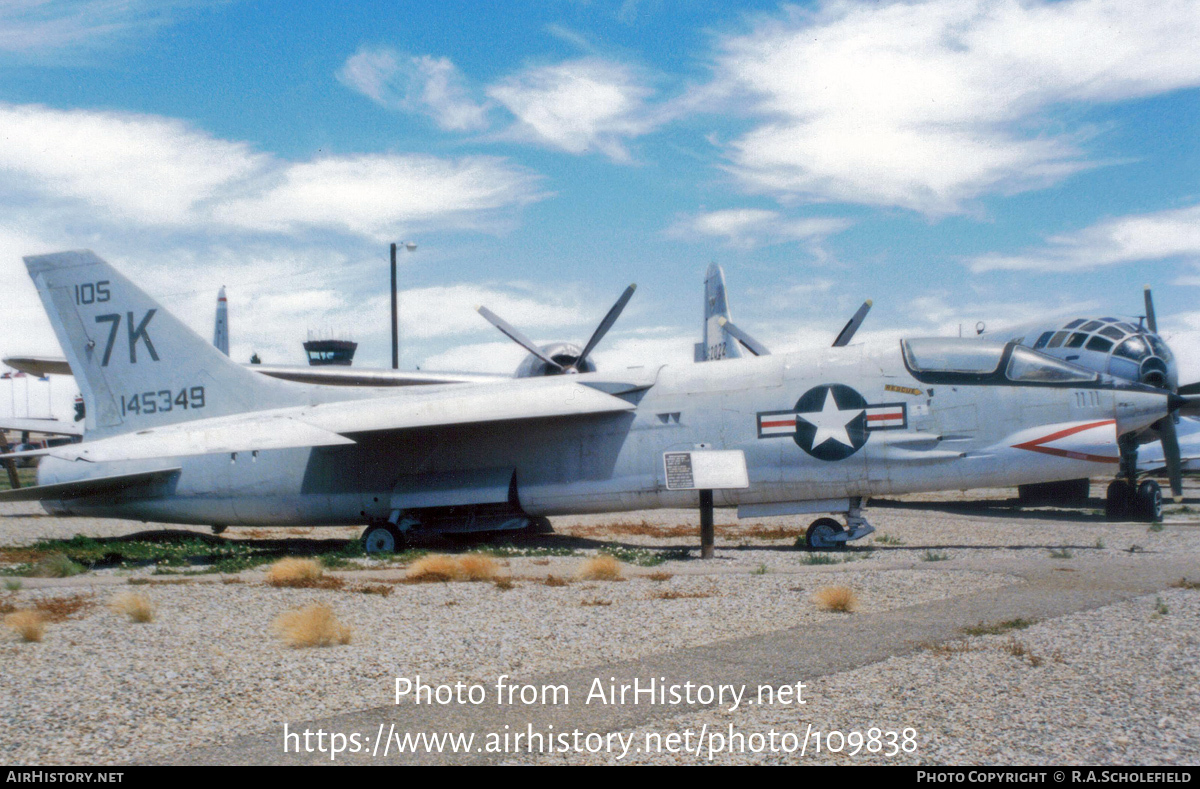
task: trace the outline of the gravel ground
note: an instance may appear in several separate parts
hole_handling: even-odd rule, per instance
[[[808,598],[817,587],[845,583],[858,593],[864,611],[883,611],[1018,583],[1028,571],[1097,569],[1165,557],[1195,556],[1200,578],[1199,490],[1189,490],[1189,506],[1174,510],[1160,531],[1135,523],[1108,523],[1094,510],[1014,510],[1008,490],[914,496],[879,502],[868,512],[879,533],[829,566],[810,566],[789,546],[804,525],[791,518],[738,523],[731,511],[718,511],[717,561],[671,561],[654,568],[626,568],[630,581],[549,587],[539,582],[547,573],[570,577],[581,557],[513,558],[505,564],[517,587],[506,592],[484,583],[397,585],[388,597],[347,591],[274,589],[261,584],[261,573],[243,572],[231,585],[205,575],[178,585],[125,586],[128,579],[151,571],[102,570],[67,579],[28,579],[20,592],[0,592],[0,603],[21,608],[37,598],[83,595],[89,604],[65,621],[49,624],[43,643],[21,643],[5,629],[0,638],[0,758],[14,764],[108,763],[169,757],[183,748],[217,743],[278,725],[391,703],[392,677],[418,674],[432,681],[488,681],[503,673],[528,676],[574,667],[587,667],[801,625],[822,616]],[[1156,616],[1154,596],[1042,623],[1015,634],[1041,661],[1037,667],[1003,649],[1010,636],[972,638],[968,651],[898,657],[847,674],[815,679],[802,719],[818,728],[918,727],[919,761],[1197,761],[1197,637],[1200,592],[1169,589],[1160,594],[1169,614]],[[654,548],[695,546],[696,514],[687,510],[553,519],[560,536],[546,539],[589,555],[602,544]],[[48,517],[34,504],[0,505],[0,547],[24,546],[42,537],[117,536],[175,525]],[[351,644],[324,649],[289,649],[268,633],[275,615],[315,600],[328,602],[354,630]],[[159,608],[154,623],[134,625],[106,608],[109,598],[129,588],[147,594]],[[357,529],[230,529],[232,539],[354,538]],[[736,712],[738,727],[796,726],[783,711]],[[402,568],[353,575],[396,580]],[[680,718],[680,726],[714,721],[713,713]],[[674,576],[659,583],[644,577],[653,571]],[[662,600],[662,591],[685,596]]]
[[[388,597],[347,591],[276,589],[257,583],[40,588],[5,594],[0,600],[22,607],[38,598],[82,594],[95,604],[65,622],[48,625],[43,643],[22,643],[9,633],[0,647],[0,760],[12,763],[106,763],[166,757],[179,748],[208,744],[273,726],[391,702],[393,677],[418,674],[432,682],[490,682],[500,674],[527,675],[623,659],[793,626],[823,616],[807,598],[818,585],[845,584],[857,591],[864,610],[879,610],[1012,583],[1017,580],[1000,574],[899,570],[886,572],[797,566],[791,574],[680,575],[660,583],[641,577],[624,582],[575,582],[560,588],[525,579],[506,592],[489,583],[398,585]],[[278,614],[316,600],[329,603],[354,632],[350,645],[323,649],[290,649],[269,634],[269,624]],[[134,625],[104,605],[114,594],[132,588],[148,596],[159,609],[156,622]],[[513,560],[511,569],[519,575],[532,560]],[[666,600],[654,596],[662,592],[699,596]],[[655,569],[670,572],[672,562]]]
[[[804,736],[810,723],[817,732],[916,729],[915,750],[889,758],[862,750],[852,757],[849,752],[814,754],[811,739],[808,753],[718,753],[711,761],[721,764],[1099,764],[1166,765],[1195,764],[1200,757],[1200,590],[1174,590],[1056,619],[1002,635],[979,636],[807,683],[805,706],[752,707],[687,715],[634,731],[634,742],[644,742],[646,732],[729,731],[730,726],[746,735],[791,732]],[[623,763],[675,764],[707,762],[707,751],[701,759],[693,754],[632,754]],[[572,763],[613,760],[575,755]],[[563,758],[547,756],[527,762],[553,763]]]

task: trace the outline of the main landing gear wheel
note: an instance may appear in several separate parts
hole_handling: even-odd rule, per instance
[[[1161,521],[1163,512],[1161,486],[1153,480],[1145,480],[1138,486],[1134,501],[1134,509],[1138,520],[1151,523]]]
[[[549,519],[545,517],[539,516],[530,519],[530,523],[526,528],[526,532],[531,535],[537,535],[554,534],[554,529]]]
[[[395,553],[403,547],[404,540],[400,531],[389,522],[371,524],[364,531],[361,537],[361,544],[366,554]]]
[[[839,522],[831,518],[820,518],[812,523],[806,532],[805,541],[806,549],[811,552],[818,551],[837,551],[846,549],[846,541],[834,539],[835,535],[842,534],[846,530]]]
[[[1127,518],[1131,513],[1133,497],[1133,490],[1131,485],[1124,479],[1111,482],[1107,488],[1105,503],[1105,515],[1108,520],[1121,520]]]
[[[1107,488],[1105,513],[1109,520],[1133,519],[1144,522],[1156,522],[1162,520],[1162,493],[1160,485],[1152,480],[1145,480],[1136,486],[1125,480],[1114,480]]]

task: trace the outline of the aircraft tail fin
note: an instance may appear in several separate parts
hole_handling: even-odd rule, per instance
[[[92,251],[71,251],[23,258],[86,402],[88,438],[114,434],[257,409],[301,404],[305,402],[304,387],[258,375],[231,361]]]
[[[742,350],[736,338],[726,330],[722,321],[727,322],[732,320],[727,300],[724,274],[720,265],[714,262],[708,268],[705,278],[703,337],[702,345],[696,348],[696,361],[710,361],[728,358],[741,358]]]
[[[225,288],[223,285],[219,292],[217,302],[214,331],[214,346],[225,355],[229,357],[229,335],[227,301]]]

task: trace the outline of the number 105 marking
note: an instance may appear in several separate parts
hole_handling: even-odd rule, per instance
[[[205,389],[202,385],[181,388],[177,394],[168,389],[133,394],[128,397],[121,395],[121,407],[122,415],[134,414],[145,415],[171,411],[178,407],[182,409],[197,409],[205,407]]]

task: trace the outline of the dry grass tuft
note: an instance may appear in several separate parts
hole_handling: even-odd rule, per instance
[[[584,561],[577,575],[582,580],[611,581],[623,580],[619,562],[612,555],[602,554]]]
[[[364,594],[373,594],[388,598],[395,588],[388,584],[376,584],[365,583],[353,585],[348,587],[348,591]]]
[[[685,599],[698,599],[707,598],[712,596],[710,592],[686,592],[675,590],[664,590],[653,593],[652,599],[672,600]]]
[[[498,577],[494,582],[494,584],[497,589],[501,591],[508,591],[514,588],[515,585],[511,577]]]
[[[438,554],[433,554],[419,558],[406,571],[406,578],[411,581],[424,582],[443,582],[455,580],[459,575],[459,564],[454,557]]]
[[[127,615],[134,623],[148,623],[154,620],[156,607],[145,595],[129,592],[117,594],[109,604],[112,611],[118,614]]]
[[[43,598],[33,601],[33,606],[46,622],[61,622],[82,611],[91,607],[95,602],[92,596],[77,595],[62,597]],[[7,601],[0,604],[0,614],[7,614],[19,611],[13,603]]]
[[[272,624],[272,631],[293,648],[312,647],[324,647],[351,643],[351,628],[341,623],[336,617],[331,607],[323,603],[313,603],[300,609],[292,610],[279,615]]]
[[[496,578],[498,571],[498,566],[495,560],[483,554],[468,554],[459,558],[458,563],[460,575],[466,581],[490,581]]]
[[[832,612],[850,613],[858,609],[859,601],[853,590],[845,586],[827,586],[816,590],[812,596],[813,601],[819,609]]]
[[[580,605],[586,607],[603,607],[612,605],[612,601],[595,598],[585,599],[581,601]]]
[[[12,629],[26,642],[42,642],[45,630],[45,620],[41,612],[35,609],[27,609],[7,614],[4,620],[5,624]]]
[[[948,658],[955,655],[965,654],[979,649],[966,638],[962,638],[953,641],[933,644],[927,644],[921,645],[927,650],[936,655]]]
[[[321,579],[323,575],[323,569],[317,561],[310,559],[289,558],[280,559],[270,567],[267,572],[266,582],[271,586],[296,588],[310,586]]]
[[[543,585],[550,587],[564,587],[569,585],[569,581],[551,574],[546,577]]]
[[[1172,587],[1189,590],[1200,590],[1200,582],[1189,581],[1185,576],[1178,581],[1171,584]]]
[[[646,576],[649,580],[657,582],[663,582],[668,581],[673,577],[673,573],[659,571],[651,573]]]

